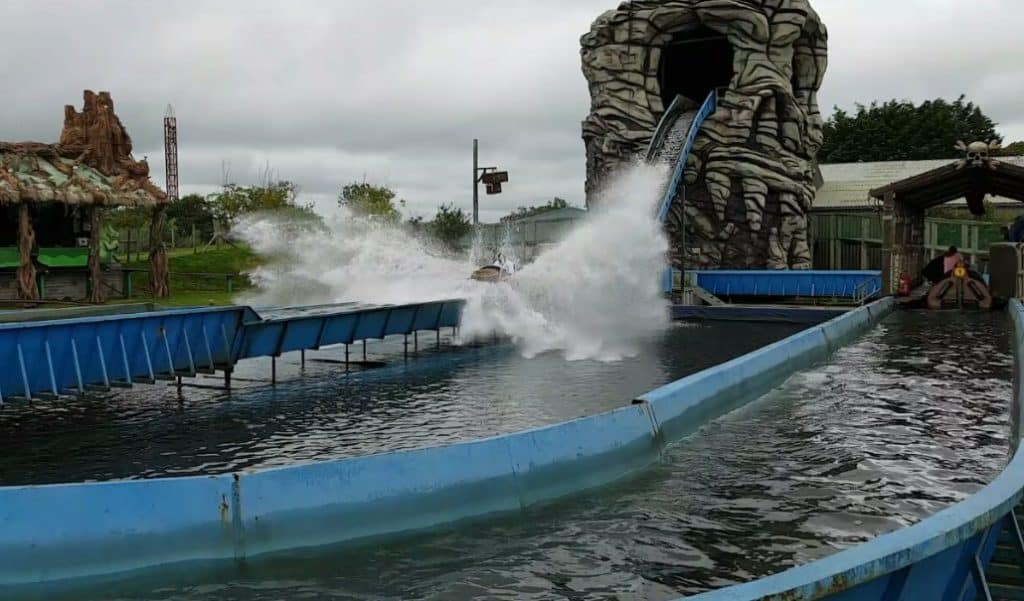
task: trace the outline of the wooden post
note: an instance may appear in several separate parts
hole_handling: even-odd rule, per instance
[[[899,260],[896,237],[896,215],[895,192],[887,191],[885,197],[882,219],[883,235],[882,254],[882,277],[883,295],[893,294],[899,284],[894,280],[899,278],[899,266],[893,264]]]
[[[868,270],[868,249],[867,242],[869,235],[869,218],[861,217],[861,223],[860,248],[861,252],[860,263],[860,270]]]
[[[132,229],[130,226],[127,231],[126,257],[126,262],[131,264],[132,234]]]
[[[31,221],[29,206],[28,202],[22,202],[19,206],[19,266],[17,272],[17,278],[19,287],[18,298],[24,300],[37,300],[40,295],[36,280],[37,274],[32,259],[32,251],[35,245],[36,236]]]
[[[152,294],[154,298],[162,299],[170,297],[168,266],[166,248],[163,239],[163,232],[166,222],[166,203],[158,203],[153,210],[149,235],[150,250],[149,254],[150,262],[150,279]]]
[[[105,302],[105,296],[102,283],[100,247],[100,240],[101,218],[99,205],[94,204],[89,208],[91,226],[89,248],[88,266],[90,286],[88,302],[99,304]]]
[[[197,228],[195,222],[192,225],[192,240],[193,254],[198,253],[197,232]]]

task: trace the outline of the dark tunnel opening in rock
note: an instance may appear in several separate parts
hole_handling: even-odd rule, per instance
[[[726,36],[705,27],[701,27],[675,34],[673,38],[662,50],[659,68],[659,81],[663,103],[666,109],[677,95],[681,95],[699,105],[713,89],[727,88],[734,74],[733,49]]]

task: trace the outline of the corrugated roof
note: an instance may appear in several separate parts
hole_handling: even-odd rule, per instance
[[[850,163],[820,165],[824,183],[823,187],[819,190],[813,205],[813,210],[822,211],[852,210],[862,210],[876,207],[879,203],[870,198],[870,191],[950,164],[956,161],[944,159],[939,160]],[[1013,157],[999,157],[997,160],[1024,167],[1024,155]],[[1017,203],[1011,199],[998,197],[989,199],[997,203]],[[949,204],[956,205],[966,205],[965,200],[958,200]]]
[[[90,204],[140,206],[151,206],[165,200],[164,194],[146,181],[120,176],[106,176],[96,169],[78,161],[45,151],[42,145],[32,151],[20,152],[0,148],[0,203],[43,202],[56,202],[68,204]]]
[[[576,207],[569,206],[559,209],[554,209],[512,221],[513,224],[519,224],[537,222],[559,221],[581,219],[587,214],[587,210]]]

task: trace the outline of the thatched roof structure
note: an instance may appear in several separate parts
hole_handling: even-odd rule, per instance
[[[135,161],[131,154],[131,140],[114,111],[112,101],[108,92],[93,93],[87,90],[84,94],[84,108],[79,114],[72,106],[65,106],[65,121],[59,144],[47,144],[32,142],[8,143],[0,142],[0,204],[15,204],[25,202],[54,202],[77,205],[150,206],[166,202],[166,195],[149,180],[149,167],[145,161]]]

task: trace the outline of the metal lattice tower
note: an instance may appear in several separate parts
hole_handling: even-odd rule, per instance
[[[179,197],[178,174],[178,160],[177,137],[176,119],[172,106],[168,105],[165,115],[164,122],[165,159],[166,175],[166,190],[168,202],[172,202],[177,201]]]

